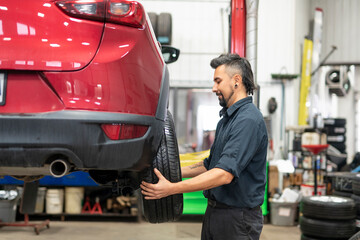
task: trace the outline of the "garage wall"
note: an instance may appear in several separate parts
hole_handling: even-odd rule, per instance
[[[287,157],[286,153],[282,151],[286,143],[284,126],[296,126],[298,121],[298,107],[300,87],[300,77],[294,80],[285,82],[283,91],[281,81],[272,79],[270,74],[277,73],[301,74],[301,66],[304,36],[309,35],[311,18],[313,19],[315,8],[319,7],[324,10],[324,20],[321,60],[330,50],[332,44],[338,45],[338,49],[328,61],[359,62],[360,52],[356,45],[360,28],[353,23],[357,21],[360,3],[356,0],[259,0],[258,21],[257,81],[260,86],[260,109],[264,116],[270,117],[272,121],[272,129],[275,153],[270,156],[276,159]],[[173,45],[181,50],[179,61],[169,65],[170,75],[170,83],[172,87],[204,87],[211,88],[213,72],[209,65],[210,60],[220,54],[228,51],[228,38],[229,30],[228,17],[230,0],[141,0],[142,3],[147,11],[159,13],[168,12],[172,14],[173,22]],[[338,117],[350,114],[340,110],[343,105],[354,104],[354,95],[350,95],[346,98],[340,99],[329,97],[321,100],[325,106],[338,106],[338,109],[330,108],[323,116]],[[270,115],[267,109],[268,99],[275,97],[279,107],[276,112]],[[354,124],[354,120],[350,120],[348,128],[352,130]],[[349,141],[354,142],[355,136],[348,136]],[[285,115],[282,119],[282,106]],[[353,145],[349,150],[355,149]]]
[[[271,78],[271,73],[294,74],[301,74],[301,66],[302,48],[304,37],[309,33],[309,23],[314,11],[310,9],[309,1],[299,0],[271,0],[273,1],[259,0],[258,25],[258,76],[257,81],[260,86],[260,108],[264,116],[269,116],[272,121],[272,128],[274,147],[275,152],[269,155],[276,159],[286,158],[288,154],[282,151],[285,143],[285,134],[283,126],[292,126],[297,125],[300,82],[300,78],[290,81],[285,82],[283,92],[280,80],[275,80]],[[278,108],[274,114],[269,114],[267,108],[268,100],[274,96],[278,104]],[[282,120],[282,106],[285,116]],[[283,102],[282,95],[285,97],[285,103]]]
[[[315,0],[311,2],[311,6],[314,7],[316,6],[322,8],[324,12],[323,43],[323,57],[331,50],[331,46],[334,45],[338,47],[338,50],[330,57],[328,62],[351,62],[360,64],[360,49],[358,46],[360,35],[360,24],[359,26],[360,18],[360,1],[356,0]]]
[[[154,13],[168,12],[172,14],[172,27],[173,35],[172,46],[180,49],[181,53],[178,61],[169,65],[170,77],[170,83],[172,87],[178,86],[195,87],[212,87],[213,71],[210,66],[210,60],[228,51],[228,38],[229,32],[228,15],[228,11],[230,4],[230,0],[194,0],[190,1],[186,0],[140,0],[147,12],[156,12]]]
[[[281,119],[282,93],[282,87],[279,81],[271,79],[271,73],[300,73],[303,38],[308,34],[309,22],[311,15],[309,0],[259,0],[258,23],[258,51],[257,81],[261,88],[260,93],[260,109],[264,116],[268,116],[267,105],[268,98],[275,97],[278,103],[278,110],[271,115],[275,154],[274,158],[281,158],[286,157],[280,150],[284,144],[284,135],[282,125],[297,125],[297,119],[300,79],[285,84],[285,92],[286,104],[283,105],[286,118]],[[209,61],[220,54],[228,51],[228,40],[229,28],[228,19],[230,0],[141,0],[147,12],[168,12],[172,14],[173,26],[173,45],[182,51],[178,61],[169,65],[171,86],[200,87],[206,87],[211,88],[212,84],[213,71],[209,65]]]

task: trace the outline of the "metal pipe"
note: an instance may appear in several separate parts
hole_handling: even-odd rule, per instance
[[[252,68],[254,80],[255,85],[257,85],[257,34],[258,28],[257,30],[258,10],[258,0],[246,0],[246,54],[246,58],[249,62]],[[254,101],[255,105],[259,108],[260,102],[260,98],[259,91],[255,91],[254,94]]]
[[[53,176],[58,178],[61,177],[65,176],[70,171],[70,167],[69,163],[65,160],[61,159],[57,159],[50,163],[50,174]]]
[[[257,30],[258,10],[258,0],[246,0],[246,57],[249,62],[251,65],[253,71],[255,84],[257,81],[257,77],[256,79],[257,73],[257,34],[258,28]]]

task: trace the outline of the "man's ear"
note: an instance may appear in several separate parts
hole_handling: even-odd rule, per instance
[[[242,78],[240,74],[235,74],[234,77],[235,84],[240,85],[242,84]]]

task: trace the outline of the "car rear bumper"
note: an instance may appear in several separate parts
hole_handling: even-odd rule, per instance
[[[164,121],[156,117],[130,114],[87,111],[59,111],[47,113],[28,115],[0,115],[0,175],[18,175],[17,168],[41,168],[48,164],[53,160],[60,158],[68,161],[74,166],[74,170],[88,170],[92,169],[140,171],[146,167],[150,166],[161,140]],[[117,123],[147,125],[149,129],[143,137],[134,139],[124,140],[110,140],[103,131],[100,125],[105,123]],[[30,173],[26,174],[34,175]]]

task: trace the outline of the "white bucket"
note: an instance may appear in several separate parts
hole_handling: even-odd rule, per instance
[[[82,187],[66,187],[65,190],[65,212],[68,213],[73,214],[77,214],[81,213],[82,209],[82,204],[84,196],[84,188]]]
[[[301,184],[301,190],[302,196],[313,196],[315,191],[314,190],[314,185]],[[326,186],[322,184],[319,184],[317,187],[317,195],[321,196],[322,195],[326,195]]]
[[[39,187],[38,189],[36,203],[35,207],[35,211],[33,212],[38,213],[43,213],[44,211],[44,206],[45,198],[46,188],[44,187]]]
[[[62,189],[48,189],[46,195],[46,213],[55,214],[61,213],[63,212],[63,208],[64,190]]]

